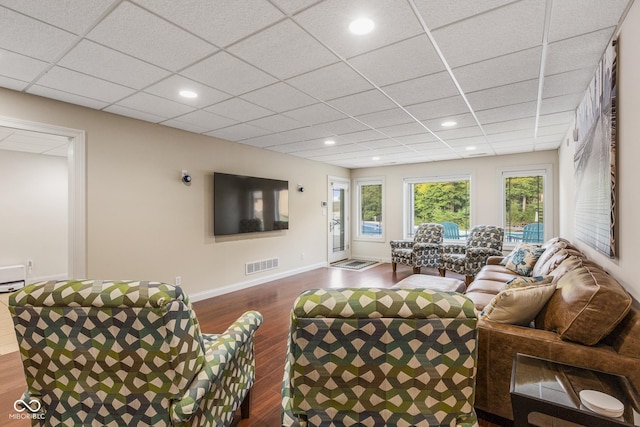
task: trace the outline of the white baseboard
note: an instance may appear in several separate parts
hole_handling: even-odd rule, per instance
[[[321,262],[296,269],[258,278],[253,280],[241,282],[226,286],[197,293],[189,293],[189,297],[192,302],[200,301],[217,296],[236,291],[245,289],[272,281],[319,268],[328,266],[326,262]]]
[[[38,283],[39,282],[54,280],[58,281],[59,280],[67,280],[69,279],[68,274],[65,273],[61,274],[56,274],[52,275],[38,276],[34,277],[28,276],[26,280],[26,284]]]

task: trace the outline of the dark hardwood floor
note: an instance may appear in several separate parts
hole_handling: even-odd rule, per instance
[[[411,268],[404,266],[398,266],[397,272],[393,273],[390,264],[381,264],[361,272],[330,268],[321,268],[293,276],[277,280],[247,289],[223,295],[194,303],[194,307],[203,331],[211,333],[221,333],[246,310],[258,310],[263,316],[265,321],[255,336],[256,362],[256,381],[254,385],[251,413],[250,417],[235,423],[240,427],[276,427],[280,425],[281,384],[284,368],[285,355],[291,308],[296,297],[304,290],[316,288],[363,287],[389,287],[412,273]],[[26,420],[8,420],[8,414],[13,413],[13,402],[21,396],[25,386],[19,354],[16,352],[0,357],[0,424],[15,427],[30,425]],[[486,420],[480,420],[480,427],[500,427]],[[437,275],[437,270],[423,269],[423,273]]]

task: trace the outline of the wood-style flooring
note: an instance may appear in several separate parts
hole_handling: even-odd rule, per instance
[[[365,287],[389,287],[412,273],[411,268],[399,265],[396,273],[392,272],[391,264],[381,264],[361,272],[332,268],[321,268],[238,291],[194,303],[194,307],[203,331],[211,333],[221,333],[243,313],[248,310],[257,310],[263,315],[264,321],[255,338],[256,362],[256,381],[254,385],[251,413],[250,417],[235,423],[240,427],[276,427],[280,425],[281,384],[283,373],[286,347],[290,318],[290,311],[296,297],[304,290],[316,288]],[[19,353],[15,352],[0,356],[0,424],[12,427],[28,426],[29,422],[25,420],[9,420],[9,414],[14,412],[12,404],[26,388]],[[483,427],[493,427],[500,426],[482,419],[479,424]],[[423,269],[423,274],[438,274],[436,270]]]

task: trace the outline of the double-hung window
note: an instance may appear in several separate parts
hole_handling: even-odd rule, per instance
[[[356,180],[357,204],[357,213],[358,211],[356,239],[367,240],[384,241],[384,227],[383,223],[384,215],[384,178],[364,178]]]
[[[412,238],[419,225],[423,223],[443,223],[445,233],[444,240],[465,241],[470,227],[471,205],[470,207],[471,179],[470,175],[455,175],[405,179],[404,183],[405,199],[405,211],[404,230],[405,238]]]
[[[538,169],[522,170],[502,170],[501,175],[503,203],[503,221],[505,232],[505,242],[516,244],[520,242],[535,244],[541,244],[546,240],[545,236],[552,230],[551,189],[551,166]]]

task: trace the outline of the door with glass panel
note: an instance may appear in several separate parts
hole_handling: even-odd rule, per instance
[[[328,236],[329,236],[328,245],[329,251],[328,258],[330,263],[348,258],[349,254],[349,181],[342,179],[329,177]]]

